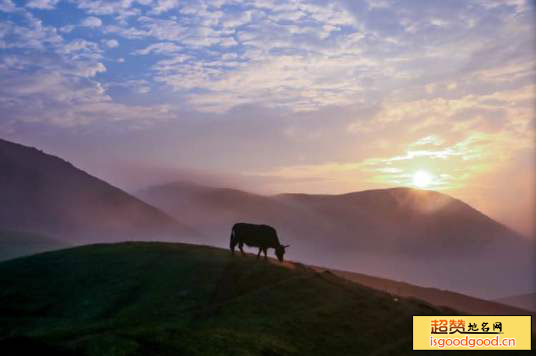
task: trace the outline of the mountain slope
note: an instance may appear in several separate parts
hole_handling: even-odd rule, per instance
[[[307,355],[337,355],[341,354],[364,355],[411,354],[411,331],[412,315],[452,315],[454,311],[438,308],[416,300],[394,299],[391,295],[345,281],[329,273],[319,273],[299,264],[257,260],[253,257],[231,256],[229,252],[214,248],[180,244],[158,243],[123,243],[110,245],[92,245],[47,253],[0,263],[0,346],[22,347],[28,344],[41,344],[67,354],[88,355],[118,354],[131,355]]]
[[[439,192],[404,188],[390,188],[392,189],[371,190],[338,195],[283,194],[275,197],[290,204],[308,207],[327,219],[334,225],[339,227],[340,233],[353,235],[351,243],[357,243],[362,249],[371,247],[377,250],[393,251],[410,255],[419,252],[417,248],[426,248],[426,252],[432,255],[439,251],[442,255],[449,253],[458,255],[466,251],[483,248],[494,242],[515,241],[521,239],[517,234],[464,203]],[[355,233],[366,233],[367,239],[360,239]]]
[[[494,301],[513,306],[520,308],[524,308],[531,311],[536,312],[536,293],[527,293],[527,294],[511,296],[512,297],[500,298]]]
[[[2,140],[0,140],[0,195],[2,199],[0,206],[0,227],[4,229],[36,232],[48,235],[54,238],[72,243],[94,241],[109,241],[145,239],[168,239],[180,236],[193,236],[193,231],[157,209],[102,181],[78,169],[71,164],[61,159],[44,153],[36,149]]]
[[[335,270],[328,270],[341,278],[353,281],[365,286],[399,296],[416,298],[438,306],[448,307],[464,313],[478,315],[533,315],[533,325],[536,326],[536,310],[528,308],[523,309],[521,305],[517,306],[509,305],[502,300],[491,301],[480,299],[449,291],[423,287],[399,281],[390,280],[386,279],[354,272]],[[323,271],[327,269],[322,267],[312,267],[318,271]],[[530,295],[524,296],[529,297]]]
[[[288,252],[292,258],[312,264],[328,266],[338,269],[356,271],[479,296],[484,299],[526,291],[526,280],[534,281],[534,246],[516,233],[461,201],[437,192],[404,188],[373,190],[337,195],[283,194],[275,196],[263,196],[232,189],[207,187],[182,182],[147,188],[137,194],[140,198],[164,210],[172,216],[187,216],[190,223],[209,237],[206,242],[218,246],[227,247],[231,225],[239,221],[270,224],[276,228],[282,242],[291,246]]]

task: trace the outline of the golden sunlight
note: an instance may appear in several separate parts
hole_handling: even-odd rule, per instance
[[[429,186],[433,183],[433,176],[429,173],[425,171],[421,170],[420,170],[416,172],[415,173],[413,177],[413,184],[418,187],[421,188],[425,188]]]

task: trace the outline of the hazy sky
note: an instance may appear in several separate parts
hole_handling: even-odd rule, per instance
[[[81,168],[129,189],[185,175],[193,180],[202,177],[265,192],[294,191],[332,193],[404,185],[439,190],[459,198],[516,229],[529,232],[534,213],[535,68],[534,1],[515,0],[362,1],[252,0],[34,0],[26,1],[0,0],[0,137],[35,146],[68,159]]]

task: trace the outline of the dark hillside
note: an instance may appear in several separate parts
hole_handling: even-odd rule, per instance
[[[317,272],[300,264],[258,260],[253,257],[230,256],[230,252],[214,248],[181,244],[137,242],[105,245],[93,245],[46,253],[0,263],[0,346],[8,344],[11,349],[41,345],[61,352],[82,355],[349,355],[402,355],[411,353],[411,335],[412,315],[431,315],[456,313],[413,299],[401,298],[347,281],[327,272]]]

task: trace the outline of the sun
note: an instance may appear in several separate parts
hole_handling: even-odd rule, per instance
[[[429,173],[423,170],[418,170],[413,176],[413,184],[418,187],[423,188],[425,188],[429,186],[433,183],[433,176]]]

